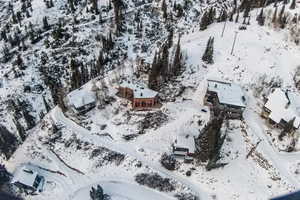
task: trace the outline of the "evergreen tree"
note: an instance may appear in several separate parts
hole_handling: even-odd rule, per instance
[[[116,27],[116,34],[119,35],[123,32],[123,16],[122,14],[123,10],[125,7],[123,0],[112,0],[112,2],[114,6],[114,16]]]
[[[0,187],[4,184],[8,182],[10,179],[10,175],[8,171],[7,171],[5,166],[1,164],[0,165]]]
[[[202,59],[205,63],[209,64],[213,64],[214,63],[213,58],[214,46],[213,48],[214,44],[214,38],[212,37],[210,37],[207,43],[207,45],[204,53],[202,57]]]
[[[214,7],[210,7],[207,17],[208,19],[207,25],[209,25],[213,23],[215,19],[216,15],[216,11]]]
[[[6,62],[10,60],[11,58],[11,54],[9,49],[7,45],[5,43],[2,49],[2,53],[3,61]]]
[[[290,6],[290,9],[295,9],[296,7],[296,0],[292,0],[292,2]]]
[[[47,114],[51,109],[51,108],[47,102],[45,98],[45,96],[42,96],[43,101]]]
[[[163,18],[166,19],[167,19],[167,5],[165,1],[166,0],[162,0],[162,4],[161,8],[163,13]]]
[[[105,198],[104,193],[102,187],[99,185],[97,185],[97,188],[92,187],[90,192],[90,196],[91,200],[104,200],[104,196]]]
[[[76,11],[75,10],[74,0],[68,0],[69,7],[71,11],[72,12]]]
[[[54,7],[54,5],[53,0],[50,0],[49,2],[50,8]]]
[[[227,13],[225,9],[224,8],[220,14],[219,19],[218,17],[218,22],[222,22],[226,21],[228,17]]]
[[[239,21],[239,11],[238,9],[237,14],[235,19],[235,23],[238,23]]]
[[[274,25],[277,21],[277,12],[278,8],[276,6],[274,13],[273,12],[272,22]]]
[[[208,13],[206,12],[205,11],[201,19],[200,26],[200,30],[204,30],[208,28],[207,27],[209,24]]]
[[[45,30],[49,30],[50,27],[49,26],[48,21],[46,15],[43,19],[43,29]]]
[[[25,66],[23,60],[20,53],[19,55],[18,53],[16,61],[15,62],[15,63],[18,67],[20,70],[24,70],[25,68]]]
[[[233,21],[233,17],[234,13],[232,11],[229,16],[229,21],[232,22]]]
[[[282,20],[282,19],[284,15],[285,9],[285,5],[283,5],[281,10],[279,14],[279,18],[278,19],[281,24]]]
[[[265,21],[265,17],[263,11],[263,9],[261,9],[260,13],[257,17],[257,21],[260,26],[264,26]]]
[[[74,58],[71,58],[70,64],[71,74],[71,86],[72,90],[79,88],[81,86],[80,81],[81,83],[81,73],[80,73],[78,64]]]
[[[180,72],[182,68],[182,56],[180,44],[180,37],[178,37],[178,42],[177,42],[175,54],[173,64],[173,74],[175,75],[179,75]]]
[[[241,7],[242,7],[243,10],[244,8],[244,12],[243,17],[245,18],[249,17],[249,16],[251,9],[251,5],[252,1],[250,0],[244,0],[242,3]]]
[[[174,32],[173,28],[170,28],[168,36],[168,47],[171,48],[173,44],[173,38]]]
[[[8,39],[7,37],[7,34],[5,29],[4,28],[1,32],[1,39],[3,39],[6,43]]]
[[[15,117],[14,117],[13,121],[15,125],[19,135],[22,141],[25,141],[27,133],[26,135],[26,133],[24,128]]]
[[[91,0],[92,2],[92,10],[97,16],[99,14],[99,10],[97,0]]]

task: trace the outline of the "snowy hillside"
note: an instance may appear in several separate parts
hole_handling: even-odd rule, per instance
[[[273,124],[262,115],[266,100],[275,88],[299,94],[300,53],[298,43],[298,16],[294,16],[300,9],[298,2],[293,9],[293,0],[286,5],[281,1],[273,3],[258,0],[252,4],[247,17],[247,1],[223,1],[207,2],[186,0],[178,1],[151,1],[118,0],[108,1],[53,0],[45,1],[33,0],[29,1],[4,1],[0,6],[1,50],[1,107],[0,140],[1,162],[13,176],[24,166],[44,177],[43,190],[33,195],[26,193],[24,188],[14,186],[9,189],[0,183],[0,189],[14,193],[26,200],[41,200],[62,199],[69,200],[90,199],[92,187],[102,186],[104,193],[114,200],[166,199],[193,200],[213,200],[217,199],[234,200],[263,200],[300,189],[300,152],[299,127],[290,131]],[[246,106],[241,119],[228,119],[206,102],[207,80],[235,83],[242,88]],[[219,116],[223,120],[217,131],[219,136],[214,143],[206,140],[208,148],[218,149],[213,158],[204,161],[197,155],[206,150],[201,146],[201,136],[214,132],[205,132]],[[173,170],[163,164],[164,155],[174,155],[174,144],[179,146],[180,140],[191,150],[196,146],[192,161],[171,156]],[[128,81],[142,86],[133,88],[140,98],[130,97],[128,101],[120,88],[121,84]],[[146,86],[158,93],[157,99],[144,100]],[[153,108],[138,110],[134,106],[149,106],[150,102],[159,101]],[[231,98],[235,95],[223,93]],[[295,113],[300,112],[296,104]],[[194,143],[187,142],[192,138]]]

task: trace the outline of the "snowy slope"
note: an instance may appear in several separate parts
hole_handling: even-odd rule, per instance
[[[51,173],[41,170],[47,181],[44,192],[36,196],[25,196],[26,200],[42,200],[59,199],[74,200],[88,198],[90,187],[100,184],[106,193],[110,194],[114,200],[125,199],[174,199],[174,195],[182,192],[194,194],[202,199],[211,199],[262,200],[300,188],[299,179],[300,161],[299,152],[286,153],[280,151],[283,144],[272,139],[279,134],[279,130],[270,128],[260,116],[262,104],[262,94],[270,92],[270,84],[260,85],[264,82],[278,81],[284,89],[296,90],[293,78],[296,69],[299,65],[300,52],[299,47],[289,40],[287,30],[275,30],[270,27],[259,27],[253,18],[246,30],[239,30],[240,23],[227,22],[223,38],[221,34],[224,24],[220,23],[211,24],[206,31],[199,31],[198,22],[191,20],[178,22],[178,27],[186,28],[181,38],[181,46],[186,57],[186,70],[179,79],[182,85],[187,88],[180,97],[176,98],[175,102],[164,102],[161,111],[168,117],[159,127],[147,129],[144,133],[129,141],[124,140],[123,135],[138,134],[140,123],[148,112],[133,112],[126,100],[114,96],[117,85],[113,80],[117,70],[106,73],[105,80],[109,88],[109,92],[116,100],[103,109],[95,108],[83,116],[77,116],[70,111],[64,114],[56,107],[34,128],[29,131],[30,135],[10,160],[5,163],[12,172],[21,164],[30,162],[35,165],[61,172],[66,176]],[[229,163],[225,167],[207,172],[203,163],[186,164],[181,161],[177,170],[169,171],[163,168],[159,162],[161,155],[166,152],[171,153],[171,145],[179,134],[186,133],[197,135],[200,129],[209,121],[210,113],[201,111],[209,109],[203,105],[203,97],[206,92],[206,79],[214,79],[231,81],[241,85],[246,92],[247,106],[243,121],[233,120],[229,122],[228,136],[222,150],[222,162]],[[171,192],[162,192],[143,186],[137,185],[134,179],[135,175],[144,172],[155,172],[174,181],[176,185],[176,190]],[[133,46],[141,41],[130,34],[126,34],[118,42],[123,43],[128,43],[128,60],[124,62],[123,74],[129,77],[133,77],[131,68],[132,60],[139,56],[151,63],[156,46],[152,45],[146,53],[134,52]],[[201,60],[207,41],[212,35],[215,39],[214,52],[214,64],[206,65]],[[94,150],[103,147],[107,149],[124,155],[123,160],[108,162],[103,158],[109,151],[93,159],[92,155]],[[92,21],[77,26],[82,28],[77,37],[83,39],[90,36],[91,32],[99,30]],[[59,125],[61,134],[56,143],[51,146],[47,143],[49,139],[56,136],[52,131],[52,123]],[[5,88],[13,88],[12,92],[16,92],[21,85],[23,80],[15,79],[7,82]],[[83,173],[79,173],[69,168],[59,160],[52,150],[56,152],[66,163]],[[26,80],[37,75],[32,73],[35,68],[31,65],[33,69],[28,69]],[[261,141],[250,157],[246,156],[259,140]],[[91,44],[90,48],[93,53],[98,52],[98,45]],[[237,40],[232,56],[231,49],[237,31]],[[43,15],[42,9],[34,9],[37,15]],[[194,7],[200,10],[206,7],[199,4]],[[52,13],[56,15],[60,11],[50,10],[47,15]],[[34,7],[39,8],[44,6],[35,2]],[[189,178],[185,173],[189,170],[193,173]],[[259,93],[257,87],[264,87],[263,92]],[[36,104],[37,109],[43,108],[42,104]],[[45,48],[38,46],[34,48]],[[3,91],[4,96],[8,94]]]

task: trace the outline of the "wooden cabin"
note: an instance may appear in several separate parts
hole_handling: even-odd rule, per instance
[[[131,101],[133,109],[140,110],[145,110],[157,107],[159,106],[158,94],[159,93],[155,91],[140,85],[135,84],[128,82],[124,82],[119,86],[118,91],[118,96],[125,98]]]
[[[242,116],[246,106],[245,103],[246,100],[243,91],[240,86],[236,85],[236,84],[225,82],[213,80],[208,80],[208,82],[206,94],[204,100],[204,104],[210,107],[214,115],[218,116],[221,112],[226,114],[226,117],[230,119],[242,119]]]

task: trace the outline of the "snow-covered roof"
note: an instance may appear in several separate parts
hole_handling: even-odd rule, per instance
[[[178,135],[176,138],[175,143],[175,147],[184,148],[188,149],[189,151],[189,153],[194,153],[196,151],[195,140],[193,136],[188,134],[186,135]]]
[[[75,105],[73,106],[77,109],[89,104],[94,103],[96,100],[96,94],[90,90],[86,88],[81,88],[77,89],[68,94],[68,97],[70,104]]]
[[[34,183],[35,180],[38,174],[37,172],[33,170],[26,167],[26,166],[22,166],[24,167],[19,168],[14,174],[12,181],[13,185],[15,183],[20,183],[27,186],[33,187]]]
[[[244,94],[242,89],[239,85],[231,83],[213,80],[208,80],[208,90],[217,93],[219,101],[222,104],[231,105],[240,107],[244,107],[246,106],[244,102]]]
[[[120,84],[120,87],[127,88],[128,88],[132,89],[134,94],[134,98],[153,98],[157,96],[158,92],[155,91],[148,88],[143,84],[137,84],[126,81],[125,81]]]
[[[300,103],[300,97],[298,94],[290,92],[285,92],[281,89],[280,88],[276,88],[269,96],[267,102],[266,101],[265,107],[271,111],[269,118],[273,120],[274,122],[279,123],[282,119],[286,121],[287,122],[295,118],[294,125],[295,128],[299,128],[300,124],[299,112],[300,108],[299,101]]]

